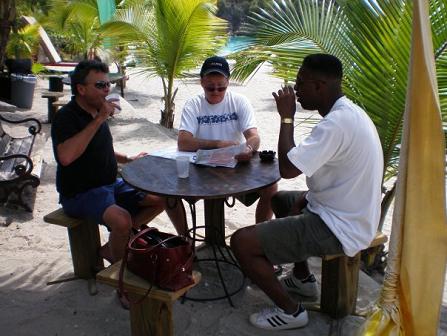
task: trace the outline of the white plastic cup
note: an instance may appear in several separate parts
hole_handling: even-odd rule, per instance
[[[177,156],[176,159],[177,174],[179,178],[187,178],[189,175],[189,157],[187,156]]]
[[[109,94],[105,99],[109,102],[112,102],[117,105],[119,106],[114,108],[114,114],[117,114],[121,112],[120,101],[120,95],[116,93],[111,93],[113,94]]]

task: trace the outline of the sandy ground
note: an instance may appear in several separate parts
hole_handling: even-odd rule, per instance
[[[31,213],[7,207],[0,207],[0,334],[8,335],[130,335],[128,312],[119,307],[113,288],[98,284],[99,293],[93,297],[88,294],[86,281],[80,280],[47,286],[47,282],[70,276],[72,268],[66,229],[45,223],[42,217],[58,207],[58,197],[55,187],[55,162],[52,154],[49,124],[44,124],[44,135],[40,148],[43,159],[40,187],[29,196],[35,210]],[[124,110],[114,119],[109,121],[114,138],[116,150],[129,154],[144,151],[148,152],[176,145],[176,130],[167,130],[159,126],[162,86],[160,80],[131,74],[125,94],[126,101],[120,100]],[[226,300],[207,302],[177,302],[174,307],[175,335],[270,335],[274,334],[253,328],[248,321],[249,314],[269,305],[269,299],[256,287],[246,280],[246,287],[233,297],[236,308],[231,308]],[[232,84],[232,89],[248,96],[254,107],[262,141],[261,149],[276,149],[279,122],[271,92],[280,88],[281,81],[268,75],[268,70],[265,66],[247,85]],[[328,316],[315,312],[310,312],[310,323],[308,327],[298,330],[281,332],[282,335],[328,335],[335,324]],[[226,208],[226,229],[229,234],[240,227],[253,224],[255,205],[248,208],[237,204],[232,208]],[[43,121],[47,121],[47,100],[40,97],[42,91],[48,89],[48,80],[39,78],[35,93],[33,109],[16,111],[13,116],[33,116]],[[380,289],[379,283],[362,273],[360,282],[358,307],[363,310],[376,299]],[[178,127],[182,106],[187,98],[201,91],[198,81],[194,79],[176,82],[179,90],[176,100],[177,112],[174,126]],[[339,322],[337,326],[340,335],[353,335],[364,318],[350,316]],[[305,187],[304,178],[279,181],[280,189],[299,189]],[[174,231],[166,215],[162,214],[150,224],[166,231]],[[300,139],[310,131],[300,124],[296,129],[296,140]],[[199,295],[207,293],[208,282],[206,278],[195,292]],[[197,210],[198,224],[203,223],[203,205],[198,201]],[[311,265],[319,280],[319,259],[312,259]],[[390,234],[390,214],[383,231]],[[445,320],[447,301],[444,296],[442,321]],[[101,228],[102,241],[107,241],[108,232]],[[445,334],[447,326],[443,322],[439,334]],[[301,113],[302,118],[306,118],[313,115]],[[65,88],[67,100],[69,96],[69,89]]]

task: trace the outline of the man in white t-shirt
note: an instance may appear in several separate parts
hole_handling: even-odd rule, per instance
[[[205,60],[200,71],[201,82],[204,92],[188,100],[183,108],[178,139],[178,150],[183,151],[196,151],[200,149],[216,149],[239,144],[245,142],[246,150],[234,157],[239,161],[249,161],[260,146],[260,138],[258,134],[252,106],[246,97],[228,90],[230,72],[228,62],[222,57],[214,56]],[[277,192],[277,185],[275,184],[259,191],[235,197],[245,205],[249,206],[259,199],[256,211],[256,223],[262,222],[271,219],[273,215],[271,207],[271,197]]]
[[[276,306],[250,316],[251,323],[260,328],[272,330],[292,329],[304,326],[309,322],[306,310],[289,296],[287,291],[298,293],[302,296],[315,296],[317,292],[315,277],[309,271],[306,261],[307,257],[343,253],[351,257],[368,247],[375,235],[379,223],[383,166],[383,155],[378,134],[371,120],[363,110],[343,95],[341,87],[342,77],[342,64],[335,56],[324,54],[314,54],[306,57],[297,75],[295,87],[286,87],[273,94],[281,120],[278,148],[280,174],[284,178],[293,178],[304,173],[309,191],[305,192],[278,192],[272,199],[272,207],[277,219],[238,230],[232,236],[231,247],[244,273],[270,297]],[[317,110],[323,118],[312,130],[311,134],[296,146],[294,140],[293,120],[296,109],[296,99],[306,110]],[[273,265],[295,262],[293,273],[280,281],[274,276]]]

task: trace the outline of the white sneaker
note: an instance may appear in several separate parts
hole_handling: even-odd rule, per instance
[[[308,321],[308,314],[306,310],[300,305],[297,313],[293,314],[286,314],[281,308],[275,307],[267,308],[258,313],[250,315],[250,320],[251,324],[259,328],[269,330],[280,330],[293,329],[303,327],[307,325]]]
[[[301,280],[296,278],[293,273],[288,276],[280,279],[282,286],[288,291],[296,293],[302,296],[309,297],[317,296],[318,292],[317,283],[316,285],[316,280],[313,274],[311,274],[305,279]]]

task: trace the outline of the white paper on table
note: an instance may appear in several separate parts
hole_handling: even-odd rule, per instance
[[[237,161],[234,157],[242,152],[246,149],[246,143],[241,144],[217,149],[207,150],[198,150],[196,153],[196,158],[195,163],[214,167],[219,166],[233,168],[237,165]]]
[[[188,156],[191,163],[195,163],[196,153],[197,152],[192,152],[178,151],[177,146],[173,147],[171,147],[159,149],[149,153],[151,155],[175,160],[177,156]]]

